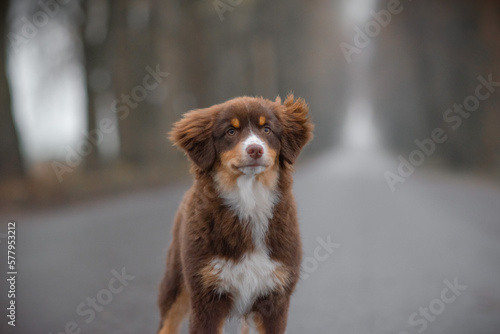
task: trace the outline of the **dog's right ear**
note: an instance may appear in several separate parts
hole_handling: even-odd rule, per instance
[[[183,115],[183,118],[174,124],[172,130],[169,135],[170,140],[177,146],[185,151],[193,163],[203,171],[209,170],[215,162],[216,156],[212,130],[214,122],[216,110],[216,106],[208,108],[192,110]]]

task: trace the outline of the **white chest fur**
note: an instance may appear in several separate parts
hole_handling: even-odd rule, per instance
[[[222,194],[226,204],[235,212],[243,224],[249,224],[256,248],[264,247],[263,243],[265,235],[268,229],[268,224],[273,215],[273,209],[278,197],[274,190],[267,187],[257,181],[255,175],[243,175],[238,177],[236,187],[232,190]]]
[[[238,178],[236,187],[232,190],[222,194],[227,206],[233,210],[243,224],[247,224],[252,233],[255,251],[244,254],[242,258],[236,261],[217,258],[211,261],[211,272],[216,275],[219,283],[218,291],[222,293],[230,292],[234,299],[234,313],[241,315],[247,312],[257,297],[264,295],[275,289],[280,284],[280,280],[276,272],[282,269],[282,265],[278,262],[270,259],[265,242],[269,221],[273,216],[273,209],[278,197],[273,188],[269,188],[257,181],[255,175],[243,175]]]
[[[212,260],[211,264],[213,273],[217,276],[219,284],[217,290],[221,293],[229,293],[232,295],[234,304],[233,312],[237,315],[243,315],[250,309],[256,298],[267,294],[276,288],[280,283],[279,277],[276,274],[276,270],[282,266],[279,263],[270,259],[266,251],[260,249],[251,253],[247,253],[238,261],[220,259],[220,258]]]

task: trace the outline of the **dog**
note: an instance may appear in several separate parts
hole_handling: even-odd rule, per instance
[[[158,334],[178,333],[183,319],[189,315],[189,333],[194,334],[209,334],[222,333],[225,321],[232,316],[243,319],[242,333],[248,333],[250,324],[260,333],[275,334],[285,333],[291,295],[299,279],[302,253],[295,201],[292,192],[293,165],[302,149],[312,138],[313,127],[308,114],[308,107],[303,99],[297,99],[291,94],[282,102],[278,96],[275,101],[254,97],[239,97],[211,107],[189,111],[173,127],[169,137],[174,145],[185,151],[191,162],[191,171],[195,178],[194,183],[184,196],[175,218],[172,232],[173,240],[168,250],[165,275],[160,285],[159,304],[161,319]]]

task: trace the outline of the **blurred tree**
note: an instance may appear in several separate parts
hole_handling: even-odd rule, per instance
[[[81,28],[81,39],[83,46],[83,67],[85,71],[85,86],[87,97],[87,130],[90,136],[103,136],[95,131],[99,128],[98,109],[99,97],[108,92],[110,88],[110,73],[108,57],[109,53],[107,44],[109,41],[109,18],[110,12],[108,0],[89,0],[83,2],[84,18]],[[93,147],[91,152],[85,159],[87,169],[94,169],[99,167],[100,163],[98,147]],[[104,138],[95,138],[93,139],[102,141]]]
[[[111,7],[111,16],[110,29],[112,45],[111,53],[113,86],[116,98],[115,104],[119,125],[120,151],[120,158],[127,163],[138,166],[145,164],[157,165],[167,161],[165,133],[167,129],[165,118],[165,111],[160,107],[165,97],[167,79],[169,75],[167,69],[162,67],[162,63],[156,53],[155,38],[159,35],[154,31],[158,29],[157,18],[158,12],[154,10],[153,1],[140,0],[136,1],[113,1]]]
[[[493,0],[479,1],[478,17],[479,15],[479,33],[484,46],[487,59],[487,65],[485,69],[485,75],[489,73],[493,74],[493,81],[500,82],[500,42],[499,38],[500,34],[500,2]],[[500,87],[496,91],[485,103],[484,112],[482,119],[483,130],[481,135],[482,149],[479,153],[482,158],[482,163],[481,167],[487,170],[495,169],[499,171],[500,167]]]
[[[181,1],[174,1],[178,7],[180,16],[178,19],[180,23],[175,34],[175,41],[178,45],[183,58],[183,69],[182,76],[176,79],[186,93],[194,98],[197,107],[208,107],[215,102],[210,93],[212,87],[210,80],[213,73],[210,68],[218,62],[213,57],[214,53],[219,53],[222,50],[215,44],[210,35],[210,26],[216,24],[215,20],[211,25],[209,20],[211,7],[207,5],[204,1],[194,0],[185,0]]]
[[[499,168],[500,140],[498,136],[500,125],[500,89],[493,93],[485,100],[480,100],[477,109],[469,113],[465,109],[462,115],[454,107],[463,105],[468,97],[474,97],[477,86],[481,83],[478,77],[488,78],[490,74],[495,82],[500,81],[500,69],[498,65],[500,41],[498,34],[500,30],[500,2],[487,0],[475,2],[463,0],[452,2],[444,1],[418,2],[404,8],[402,13],[395,17],[377,38],[373,77],[374,94],[380,122],[384,127],[382,132],[390,146],[399,152],[410,152],[417,148],[414,141],[429,138],[435,128],[445,129],[447,137],[446,143],[438,146],[436,156],[442,157],[452,166],[460,168]],[[384,10],[388,3],[380,0],[378,10]],[[450,117],[457,119],[456,123],[450,121]]]
[[[0,178],[4,179],[22,176],[24,172],[23,164],[20,151],[18,136],[14,122],[12,112],[10,89],[7,78],[6,69],[7,40],[6,36],[8,24],[8,19],[9,5],[10,1],[6,0],[0,2],[0,34],[3,39],[0,44]]]

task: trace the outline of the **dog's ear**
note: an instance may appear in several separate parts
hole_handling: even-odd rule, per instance
[[[276,103],[280,103],[278,110],[278,116],[282,125],[281,145],[280,160],[293,164],[297,158],[302,148],[312,139],[314,126],[311,122],[308,115],[308,107],[305,101],[301,98],[294,100],[293,94],[289,94],[282,105],[279,96],[276,100]]]
[[[193,110],[184,114],[182,119],[175,123],[172,130],[169,134],[169,138],[175,145],[184,150],[195,165],[203,171],[209,170],[214,164],[216,157],[213,135],[213,128],[216,110],[216,106],[213,107]]]

